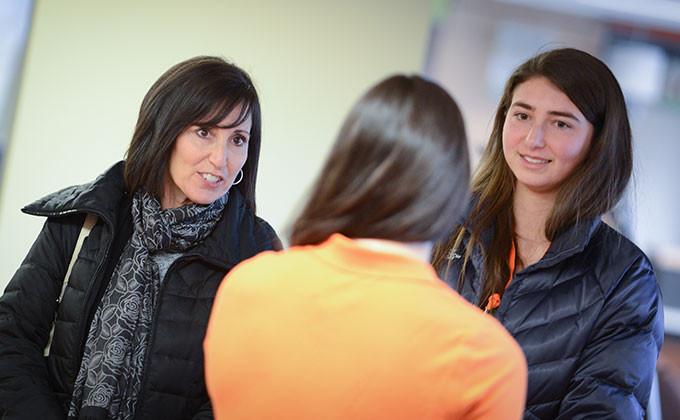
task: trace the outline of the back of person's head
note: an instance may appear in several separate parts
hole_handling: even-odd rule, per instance
[[[310,194],[310,198],[292,228],[291,243],[295,245],[318,244],[336,232],[351,238],[370,238],[409,242],[435,241],[450,230],[458,219],[467,199],[469,176],[469,161],[463,120],[457,104],[439,85],[416,76],[397,75],[384,80],[373,87],[355,104],[345,121],[329,156]]]
[[[167,174],[170,157],[177,137],[189,126],[196,125],[215,127],[235,109],[239,109],[239,117],[230,126],[236,127],[250,116],[252,123],[248,148],[248,157],[243,167],[243,180],[233,187],[239,189],[245,198],[247,205],[255,210],[255,189],[261,140],[261,119],[259,98],[250,77],[240,68],[217,57],[199,56],[184,61],[170,68],[155,82],[144,97],[131,143],[127,152],[125,178],[128,191],[135,192],[142,188],[160,200],[163,190],[163,183]]]
[[[593,126],[592,142],[585,158],[560,187],[553,215],[547,226],[548,238],[552,238],[559,231],[581,219],[599,216],[611,209],[621,197],[630,179],[632,168],[632,149],[631,132],[623,93],[613,74],[603,62],[588,53],[573,48],[563,48],[545,52],[532,57],[517,68],[507,82],[497,109],[491,137],[473,182],[473,192],[478,195],[486,193],[498,195],[500,190],[506,199],[512,194],[514,178],[503,156],[502,143],[503,127],[516,87],[534,77],[544,77],[565,94]]]

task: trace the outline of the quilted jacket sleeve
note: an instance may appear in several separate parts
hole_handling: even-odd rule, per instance
[[[64,419],[65,414],[50,386],[43,350],[46,345],[57,305],[56,303],[82,221],[83,215],[74,215],[57,219],[48,219],[28,254],[12,278],[0,300],[0,416],[4,419],[25,419],[29,418],[52,419]]]
[[[652,383],[657,358],[663,339],[663,313],[660,293],[650,262],[641,255],[633,264],[628,267],[606,296],[606,300],[594,328],[589,342],[580,357],[579,365],[560,407],[558,419],[640,419],[644,417]]]

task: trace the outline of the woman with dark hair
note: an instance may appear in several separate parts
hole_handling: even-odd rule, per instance
[[[224,275],[237,263],[264,250],[279,249],[281,244],[272,228],[255,214],[255,187],[260,147],[260,104],[249,76],[241,69],[216,57],[197,57],[175,65],[159,78],[144,98],[126,160],[115,165],[92,183],[66,188],[25,207],[24,213],[48,217],[42,231],[0,300],[0,409],[3,419],[184,419],[213,418],[204,382],[202,343],[214,296]],[[89,221],[96,221],[82,243]]]
[[[599,59],[576,49],[556,49],[535,56],[518,67],[508,81],[498,107],[491,137],[472,183],[473,202],[466,219],[436,251],[433,262],[445,279],[470,301],[494,315],[522,346],[530,369],[525,419],[556,419],[597,418],[638,419],[644,417],[658,354],[664,336],[660,295],[651,264],[639,248],[599,219],[618,202],[628,183],[632,168],[631,134],[623,94],[613,74]]]
[[[293,224],[290,250],[278,253],[264,253],[238,266],[226,277],[218,293],[205,340],[206,380],[217,419],[259,419],[280,418],[311,419],[518,419],[522,412],[526,383],[525,363],[519,349],[497,322],[469,304],[443,283],[429,264],[432,243],[450,228],[466,203],[469,166],[463,120],[455,102],[441,87],[418,77],[394,76],[371,88],[352,109],[301,214]]]

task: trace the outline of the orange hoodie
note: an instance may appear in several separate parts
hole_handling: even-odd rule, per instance
[[[214,304],[205,342],[206,380],[216,420],[253,419],[339,420],[354,419],[519,419],[523,413],[526,389],[526,363],[520,348],[498,322],[467,302],[440,280],[430,265],[409,257],[369,250],[338,233],[319,246],[294,247],[286,251],[263,253],[239,265],[223,281]]]

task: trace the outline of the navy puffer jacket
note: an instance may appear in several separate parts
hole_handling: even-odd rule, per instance
[[[529,378],[525,419],[639,419],[644,418],[657,358],[663,339],[663,314],[660,293],[651,264],[643,252],[627,239],[598,219],[572,227],[555,238],[545,256],[538,262],[516,273],[505,292],[495,315],[521,346],[528,362]],[[461,293],[468,301],[478,304],[481,286],[482,255],[480,249],[475,249],[467,266]],[[461,251],[450,253],[451,264],[446,281],[456,289],[462,262]]]
[[[80,364],[89,325],[120,255],[132,232],[129,195],[124,190],[122,161],[90,184],[67,188],[42,199],[24,208],[24,212],[48,217],[44,227],[0,299],[0,418],[5,419],[64,419]],[[240,193],[235,188],[230,194],[222,217],[208,237],[173,262],[164,278],[155,315],[136,413],[136,419],[211,419],[212,412],[204,382],[202,343],[216,290],[227,272],[241,261],[265,250],[280,248],[280,242],[273,229],[249,209]],[[62,303],[56,302],[86,212],[96,214],[99,220],[85,240],[71,273]],[[43,352],[57,307],[56,327],[49,358],[44,358]]]

